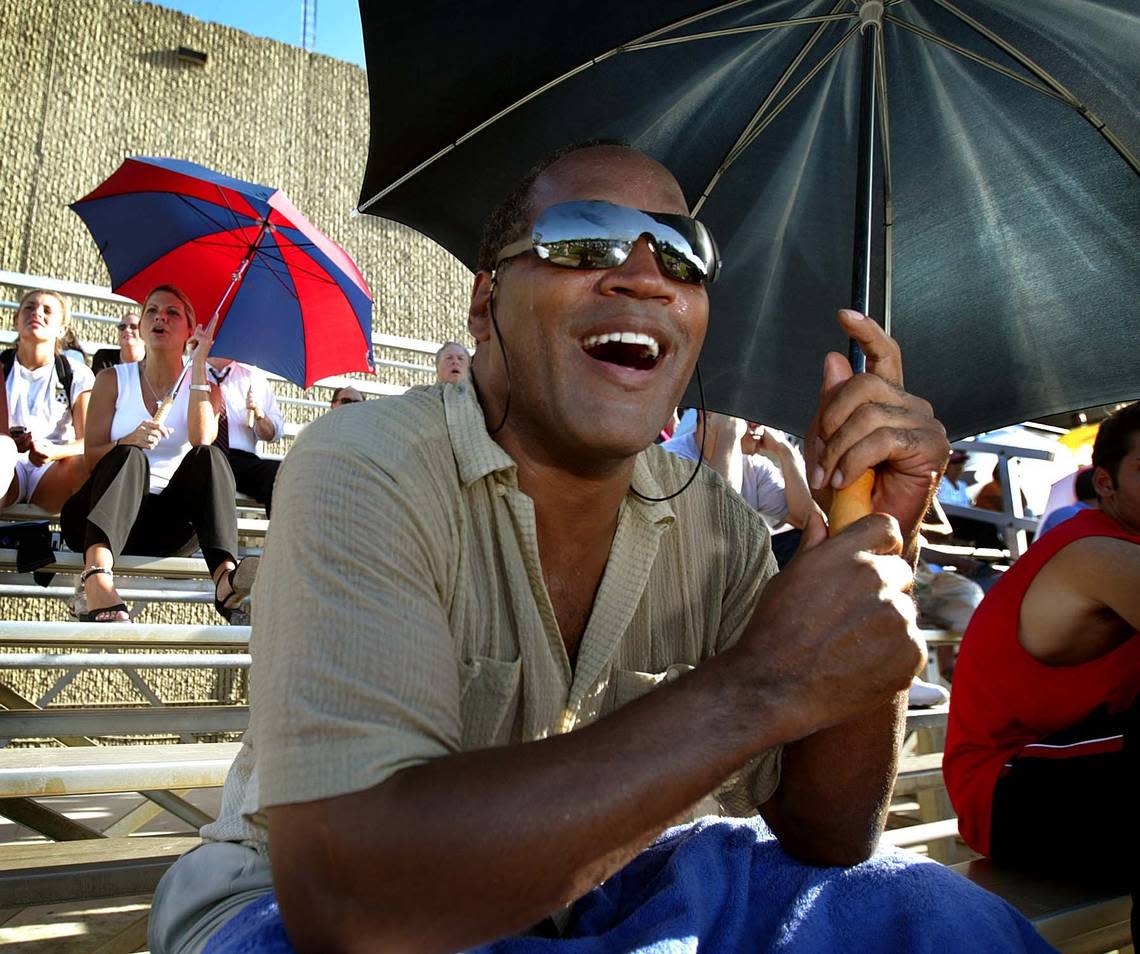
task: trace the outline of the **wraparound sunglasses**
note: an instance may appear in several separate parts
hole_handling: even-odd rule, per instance
[[[561,267],[577,269],[604,269],[623,265],[640,237],[646,236],[662,273],[675,280],[696,285],[707,285],[715,281],[720,268],[719,254],[710,232],[701,222],[684,215],[644,211],[597,200],[578,200],[550,206],[541,212],[529,237],[510,244],[501,250],[496,261],[496,268],[504,261],[532,251],[541,259]]]

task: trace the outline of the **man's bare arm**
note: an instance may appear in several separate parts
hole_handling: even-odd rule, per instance
[[[1024,649],[1041,662],[1052,665],[1074,665],[1104,655],[1140,629],[1140,589],[1136,584],[1140,577],[1140,546],[1123,539],[1107,537],[1089,537],[1071,542],[1051,558],[1033,580],[1022,603],[1019,620],[1019,639]]]
[[[757,753],[775,744],[795,740],[883,707],[908,681],[922,653],[908,632],[906,576],[897,524],[882,516],[869,518],[807,552],[769,584],[740,643],[687,676],[579,731],[529,744],[447,756],[400,772],[379,786],[357,794],[268,809],[275,883],[285,923],[298,950],[456,950],[524,929],[613,873],[683,811]]]
[[[827,503],[830,489],[845,486],[870,466],[876,469],[873,510],[891,514],[900,524],[904,557],[911,566],[917,557],[919,524],[930,503],[950,450],[943,429],[928,403],[904,391],[901,351],[880,325],[844,310],[839,322],[867,354],[867,373],[853,377],[848,361],[836,353],[826,356],[818,413],[808,432],[808,467],[822,502]],[[905,716],[905,700],[901,694],[880,710],[808,737],[785,750],[780,788],[761,811],[788,850],[804,860],[821,864],[849,864],[871,854],[880,834],[897,765],[897,752]],[[812,547],[823,533],[816,516],[811,518],[802,546]]]

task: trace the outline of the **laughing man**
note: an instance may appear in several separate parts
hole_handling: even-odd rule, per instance
[[[281,470],[273,528],[257,581],[251,728],[227,785],[222,819],[202,831],[208,842],[179,862],[160,885],[151,919],[151,950],[464,951],[501,938],[495,950],[545,950],[588,935],[594,951],[627,950],[690,934],[707,950],[758,950],[789,929],[795,898],[765,864],[803,873],[841,893],[854,884],[875,907],[835,904],[813,927],[849,950],[889,933],[900,949],[984,949],[999,920],[997,950],[1038,949],[1030,928],[1002,904],[977,891],[978,916],[941,918],[930,933],[929,897],[951,899],[950,873],[932,864],[899,861],[881,884],[835,874],[872,856],[886,814],[907,686],[921,660],[908,588],[917,528],[948,456],[945,434],[926,403],[904,392],[899,349],[875,323],[842,311],[839,324],[865,348],[870,373],[853,378],[841,355],[827,357],[810,464],[818,490],[876,466],[875,513],[830,540],[818,514],[809,521],[801,554],[777,578],[764,522],[707,467],[679,494],[693,467],[652,445],[690,376],[705,334],[715,251],[667,169],[630,148],[597,145],[566,151],[525,180],[488,220],[468,323],[477,344],[470,377],[318,420],[299,438]],[[653,844],[669,825],[707,811],[712,797],[735,816],[759,811],[777,840],[757,821],[702,821]],[[935,878],[917,901],[899,884]],[[880,854],[856,870],[881,879]],[[700,902],[686,902],[685,885],[699,887]]]

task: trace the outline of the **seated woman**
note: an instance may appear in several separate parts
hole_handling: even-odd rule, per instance
[[[63,507],[60,524],[68,547],[85,553],[86,568],[81,577],[89,609],[79,617],[88,622],[126,621],[127,609],[114,589],[112,567],[120,553],[166,556],[183,551],[196,536],[216,587],[215,608],[228,620],[248,590],[251,562],[245,574],[236,573],[237,532],[234,478],[223,451],[211,445],[217,433],[220,396],[218,388],[206,382],[206,361],[211,341],[194,334],[194,310],[184,292],[166,284],[153,289],[144,301],[141,325],[147,355],[141,362],[119,364],[98,374],[88,416],[86,453],[92,476]],[[168,415],[160,425],[154,418],[163,398],[171,392],[181,372],[187,343],[195,345],[190,373],[179,387]]]
[[[46,290],[32,290],[22,297],[15,317],[18,345],[0,354],[0,365],[4,366],[9,432],[20,455],[0,506],[6,507],[14,503],[31,503],[55,513],[87,477],[83,440],[86,414],[94,377],[85,364],[59,351],[69,317],[69,305],[63,297]]]

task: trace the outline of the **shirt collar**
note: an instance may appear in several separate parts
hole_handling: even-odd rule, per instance
[[[517,485],[517,465],[509,455],[488,433],[483,412],[470,379],[470,375],[458,382],[442,384],[446,424],[457,464],[460,480],[465,487],[493,473],[501,472],[509,483]],[[635,461],[632,485],[645,497],[662,497],[666,495],[659,484],[650,462],[650,455],[655,449],[651,447],[638,454]],[[671,523],[674,519],[674,512],[667,501],[646,501],[629,491],[624,501],[647,523]]]

